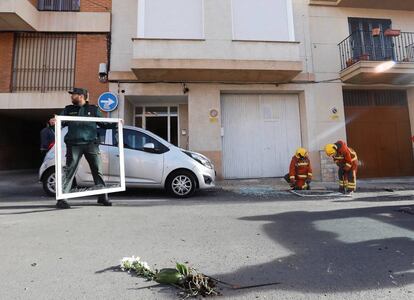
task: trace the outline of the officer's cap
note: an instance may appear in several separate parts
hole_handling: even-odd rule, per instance
[[[85,99],[89,98],[88,97],[88,90],[83,88],[77,88],[75,87],[70,91],[67,92],[70,94],[84,95]]]

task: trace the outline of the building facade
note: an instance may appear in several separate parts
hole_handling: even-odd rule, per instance
[[[133,124],[153,131],[179,146],[203,153],[214,160],[220,178],[254,178],[283,176],[287,170],[290,158],[295,149],[300,146],[308,148],[313,162],[315,177],[330,180],[334,180],[334,169],[321,152],[325,144],[340,139],[347,140],[347,129],[343,92],[345,84],[339,79],[341,73],[339,43],[348,35],[347,14],[350,10],[341,7],[317,5],[303,0],[264,0],[259,2],[250,0],[179,0],[175,1],[157,0],[129,0],[113,4],[113,14],[110,89],[120,94],[122,99],[118,115],[124,118],[128,124]],[[325,19],[319,16],[324,13],[327,21],[336,14],[341,16],[342,22],[325,25]],[[354,14],[364,14],[367,9],[354,9]],[[377,8],[371,13],[382,13]]]
[[[213,160],[220,178],[255,178],[283,176],[287,171],[290,158],[296,148],[301,146],[309,149],[316,179],[335,180],[335,168],[322,152],[324,145],[340,139],[345,140],[358,152],[360,160],[360,175],[364,177],[381,177],[414,175],[412,135],[414,131],[414,64],[414,5],[408,1],[298,0],[126,0],[119,1],[90,0],[6,0],[0,3],[0,112],[4,124],[19,124],[21,118],[44,120],[67,103],[66,90],[74,85],[86,86],[91,92],[93,102],[101,92],[109,90],[119,95],[120,105],[110,116],[123,118],[126,124],[142,127],[181,147],[203,153]],[[99,63],[107,62],[110,69],[108,83],[99,83],[97,73]],[[17,125],[7,125],[8,140],[21,135],[11,134]],[[12,153],[18,147],[7,146]],[[3,154],[2,161],[9,161],[8,156]]]
[[[253,178],[281,176],[285,174],[292,153],[301,145],[310,148],[312,158],[319,162],[319,150],[322,144],[334,138],[346,136],[343,123],[339,127],[340,120],[327,120],[316,112],[328,104],[332,106],[341,101],[336,99],[321,99],[314,94],[321,90],[310,84],[314,79],[312,67],[308,22],[307,16],[308,6],[302,1],[273,1],[227,0],[179,0],[175,1],[157,0],[129,0],[113,3],[112,43],[110,81],[110,90],[121,94],[121,106],[117,113],[128,123],[151,130],[179,146],[203,153],[212,159],[221,178]],[[327,136],[316,141],[311,138],[319,133],[326,122],[335,130]],[[341,90],[339,86],[331,89]]]
[[[309,19],[313,58],[314,72],[318,81],[333,78],[341,78],[340,89],[335,97],[342,100],[337,104],[343,112],[347,141],[358,152],[360,161],[359,174],[363,177],[388,177],[414,175],[413,151],[414,113],[413,107],[414,103],[414,3],[410,1],[355,1],[351,0],[317,1],[310,0]]]
[[[39,133],[50,117],[61,111],[64,106],[71,103],[67,91],[76,86],[86,87],[89,91],[91,103],[95,103],[99,94],[108,90],[108,83],[101,83],[98,79],[99,63],[109,63],[110,38],[111,0],[1,0],[0,5],[0,131],[1,138],[0,155],[0,169],[36,168],[40,165],[39,144]]]

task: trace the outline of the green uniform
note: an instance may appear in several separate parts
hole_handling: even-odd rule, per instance
[[[105,187],[102,171],[99,147],[99,141],[97,131],[97,126],[105,128],[116,128],[116,124],[112,124],[89,122],[63,122],[62,126],[68,126],[68,132],[64,139],[67,151],[66,156],[66,166],[63,181],[63,193],[69,193],[71,189],[78,165],[83,155],[84,155],[90,167],[95,185],[99,187]],[[70,105],[66,106],[60,115],[69,116],[99,117],[103,117],[97,106],[91,105],[87,102],[84,106]]]

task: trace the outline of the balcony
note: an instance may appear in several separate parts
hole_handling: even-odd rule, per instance
[[[340,76],[343,82],[357,84],[396,84],[400,85],[414,83],[414,33],[410,32],[402,32],[394,36],[388,35],[382,31],[374,36],[372,32],[358,31],[352,34],[344,40],[338,45],[340,54],[341,68]],[[392,68],[380,69],[387,60],[395,63]]]
[[[177,40],[155,39],[133,39],[133,53],[132,70],[139,81],[144,82],[158,82],[162,81],[169,82],[230,82],[235,83],[239,82],[266,83],[280,83],[289,82],[304,70],[300,58],[298,42],[266,42],[219,40]]]
[[[79,0],[39,0],[37,8],[31,3],[34,1],[24,0],[0,0],[0,31],[28,31],[51,32],[110,32],[110,12],[79,12]]]
[[[414,1],[406,0],[392,0],[394,1],[386,0],[310,0],[310,4],[313,5],[335,6],[340,7],[365,8],[373,9],[396,10],[405,10],[414,11]]]

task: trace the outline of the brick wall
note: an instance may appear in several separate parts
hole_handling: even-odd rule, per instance
[[[78,34],[77,37],[76,61],[75,82],[75,87],[82,87],[88,89],[90,96],[90,102],[96,104],[98,98],[100,94],[109,90],[109,83],[100,83],[98,77],[99,63],[108,63],[107,58],[108,53],[107,34]]]
[[[86,0],[81,0],[80,5],[81,3],[80,11],[83,12],[102,12],[111,11],[112,4],[112,0],[90,0],[92,1]]]
[[[10,92],[12,78],[13,52],[14,40],[14,33],[0,33],[0,93],[6,93]]]
[[[321,167],[321,178],[323,182],[334,182],[339,180],[338,177],[338,168],[331,158],[326,155],[325,151],[320,151]]]

